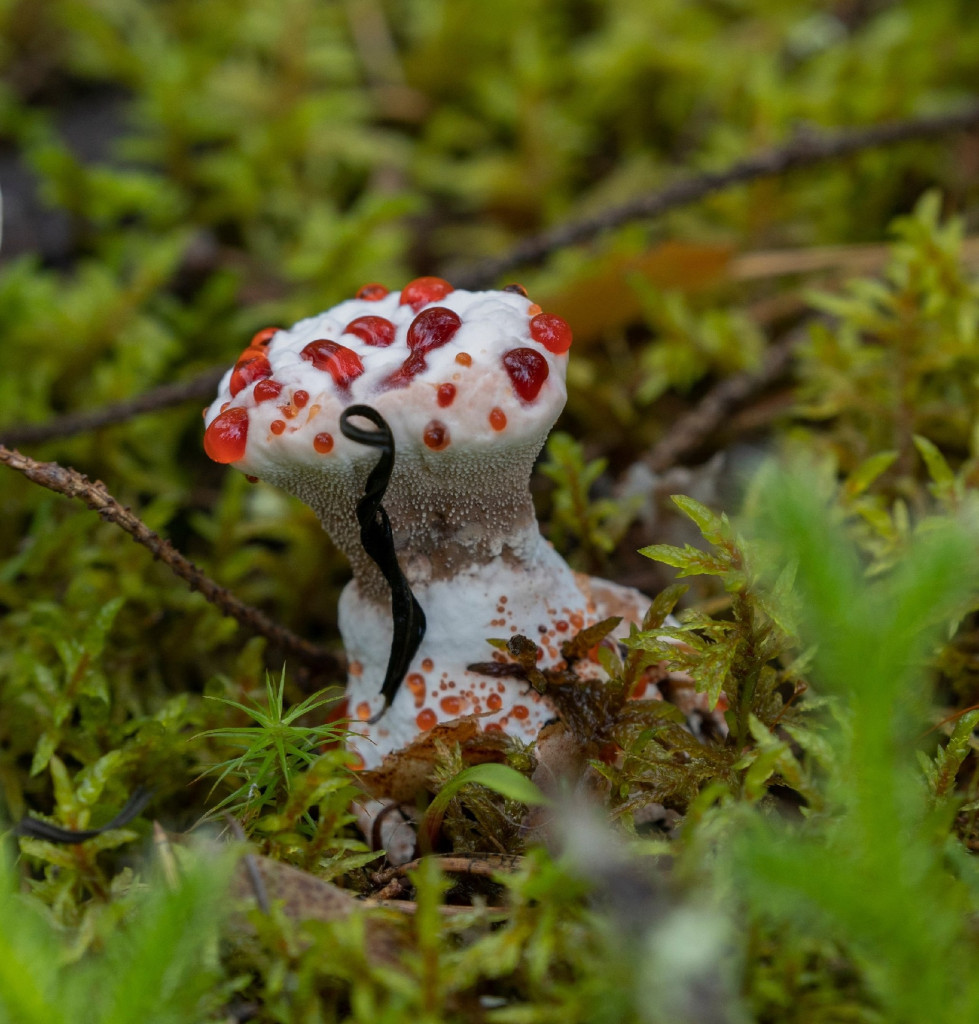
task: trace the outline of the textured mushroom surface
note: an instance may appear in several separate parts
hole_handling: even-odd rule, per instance
[[[354,734],[350,744],[368,768],[441,722],[476,714],[481,727],[532,740],[553,711],[525,682],[512,677],[471,672],[467,665],[505,660],[486,640],[524,634],[540,644],[545,665],[558,663],[560,642],[584,626],[616,613],[638,621],[649,602],[635,591],[576,575],[540,535],[528,488],[533,463],[566,399],[565,376],[572,331],[560,318],[543,312],[518,288],[486,292],[459,291],[437,278],[421,278],[395,293],[371,284],[356,297],[290,328],[260,331],[221,383],[218,397],[206,412],[205,448],[211,457],[289,491],[312,507],[353,566],[354,578],[340,597],[339,622],[349,662],[347,700]],[[390,650],[392,627],[388,585],[361,546],[355,508],[377,454],[340,433],[340,413],[355,404],[369,405],[385,419],[396,441],[394,468],[383,504],[390,518],[398,559],[427,620],[427,631],[389,710],[380,693]]]

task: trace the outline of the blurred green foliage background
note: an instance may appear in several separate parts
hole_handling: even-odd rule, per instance
[[[312,315],[377,279],[394,289],[416,275],[467,273],[527,237],[816,130],[855,127],[958,109],[979,96],[979,22],[973,0],[277,0],[0,0],[0,434],[140,394],[232,361],[255,329]],[[664,486],[698,493],[709,504],[736,503],[742,466],[773,450],[806,459],[871,574],[884,576],[905,558],[919,528],[960,514],[979,475],[979,291],[976,287],[979,139],[975,132],[874,151],[726,191],[653,221],[629,224],[512,275],[575,328],[567,407],[536,490],[545,530],[578,565],[656,591],[671,577],[634,553],[641,544],[692,539],[660,509],[643,467],[651,447],[719,380],[758,368],[773,345],[799,334],[795,362],[756,403],[701,444]],[[118,807],[138,782],[156,786],[154,814],[176,829],[188,827],[209,808],[209,784],[197,774],[221,753],[192,734],[246,723],[215,697],[245,702],[264,693],[264,670],[282,663],[110,525],[0,467],[0,812],[9,821],[39,810],[82,828],[95,808]],[[627,924],[581,903],[570,874],[540,855],[510,884],[518,910],[511,925],[468,945],[463,926],[439,932],[437,874],[419,875],[416,989],[367,962],[357,924],[300,941],[285,958],[252,951],[224,969],[223,1006],[246,989],[270,1020],[379,1019],[594,1020],[699,1020],[697,1006],[640,997],[646,961],[616,954]],[[220,581],[300,634],[336,648],[335,605],[346,570],[308,508],[206,460],[197,400],[112,425],[23,447],[94,477]],[[760,1021],[896,1020],[912,1004],[946,1020],[976,1004],[971,986],[940,1011],[906,997],[897,968],[874,964],[873,935],[849,927],[839,908],[855,896],[842,882],[812,918],[840,925],[801,933],[778,904],[793,857],[816,859],[803,845],[751,876],[751,840],[718,884],[713,861],[744,813],[698,777],[678,875],[712,894],[664,914],[702,913],[710,940],[729,950],[740,913],[718,912],[713,890],[751,894],[738,953],[718,971]],[[979,888],[964,869],[957,906],[936,852],[955,833],[954,862],[977,841],[975,802],[953,828],[956,773],[973,770],[967,729],[925,774],[931,794],[911,802],[931,844],[898,879],[936,895],[941,911],[913,950],[943,949],[964,978],[971,970],[975,927],[962,924]],[[100,947],[140,887],[117,834],[83,858],[33,848],[19,866],[49,918],[76,937],[73,957]],[[731,800],[754,808],[773,784],[811,806],[834,765],[817,730],[775,738],[774,710],[730,771],[746,785]],[[329,830],[268,847],[276,855],[343,870],[359,852],[334,791]],[[975,623],[935,656],[948,712],[979,702]],[[761,600],[741,578],[694,593],[706,601]],[[338,680],[290,670],[290,702]],[[785,626],[769,605],[745,605],[754,630]],[[847,772],[867,769],[874,757],[840,741]],[[337,953],[336,973],[325,981],[311,949]],[[858,812],[832,836],[848,843],[864,823]],[[425,988],[433,963],[456,980]],[[906,781],[908,765],[886,763],[882,775]],[[723,452],[724,474],[700,469]],[[510,1006],[478,1001],[502,990]],[[828,799],[846,805],[837,778]]]

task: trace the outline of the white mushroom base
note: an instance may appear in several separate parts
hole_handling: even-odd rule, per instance
[[[474,663],[511,660],[486,641],[521,634],[534,641],[541,649],[540,667],[550,667],[561,661],[560,644],[582,628],[615,614],[625,618],[616,633],[626,635],[629,622],[639,622],[650,601],[637,591],[575,573],[541,537],[528,555],[515,563],[498,559],[460,571],[453,579],[411,583],[413,591],[426,615],[426,634],[390,707],[373,723],[368,722],[384,707],[380,691],[387,665],[392,632],[390,610],[364,598],[354,582],[341,595],[338,620],[349,662],[347,697],[351,733],[347,744],[367,769],[378,767],[387,754],[402,749],[438,723],[476,714],[484,731],[499,730],[530,743],[555,712],[523,679],[474,673],[466,667]]]

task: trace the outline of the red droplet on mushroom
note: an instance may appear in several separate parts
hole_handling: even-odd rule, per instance
[[[423,356],[434,349],[441,347],[450,341],[461,327],[462,321],[458,314],[444,307],[433,307],[418,314],[409,327],[407,337],[407,344],[413,354]]]
[[[389,291],[384,285],[377,283],[368,283],[361,287],[356,294],[356,298],[367,301],[379,301],[388,295]]]
[[[409,386],[417,374],[425,370],[426,364],[424,357],[412,352],[405,360],[400,368],[388,376],[381,384],[381,389],[396,389]]]
[[[456,394],[456,386],[451,383],[442,383],[437,390],[437,402],[440,407],[449,407],[454,401]]]
[[[364,372],[363,363],[354,351],[333,341],[325,339],[319,339],[306,345],[300,353],[301,358],[312,363],[315,368],[330,373],[337,387],[346,388]]]
[[[472,358],[470,354],[465,352],[456,353],[455,362],[463,366],[468,367],[472,365]]]
[[[292,400],[297,409],[301,409],[305,407],[309,400],[309,395],[307,391],[300,389],[294,392],[293,395]]]
[[[524,705],[518,704],[513,707],[512,712],[513,717],[521,720],[526,719],[529,715],[529,709]]]
[[[244,456],[247,442],[248,424],[248,411],[238,406],[222,412],[209,424],[204,437],[204,446],[206,454],[216,463],[227,464],[240,460]]]
[[[282,420],[277,419],[272,421],[269,428],[272,433],[276,435],[280,435],[286,430],[286,423]]]
[[[399,304],[408,305],[416,312],[424,306],[432,302],[438,301],[454,290],[452,285],[443,279],[436,277],[420,277],[406,285],[401,292]]]
[[[347,325],[343,333],[352,334],[360,338],[367,344],[374,347],[386,347],[394,343],[396,331],[394,324],[390,321],[382,317],[371,315],[367,315],[356,318]]]
[[[463,702],[461,698],[457,696],[448,696],[440,700],[440,706],[445,713],[456,715],[462,710]]]
[[[427,731],[433,728],[437,721],[437,717],[435,711],[430,708],[425,708],[420,711],[415,720],[418,728],[422,731]]]
[[[236,364],[231,376],[229,387],[233,397],[255,381],[270,377],[272,373],[271,366],[268,360],[264,355],[253,350],[247,350]]]
[[[274,336],[282,328],[276,327],[266,327],[255,333],[250,342],[250,348],[262,348],[266,347]]]
[[[547,313],[538,313],[529,324],[531,337],[549,351],[556,354],[566,353],[571,346],[573,338],[571,328],[561,317]]]
[[[509,292],[518,294],[524,297],[527,297],[527,291],[525,287],[518,283],[512,283],[503,287],[503,292]]]
[[[370,717],[370,705],[366,702],[359,702],[356,708],[355,713],[358,720],[365,721]]]
[[[434,661],[430,658],[425,658],[422,662],[421,668],[426,672],[431,672],[434,667]]]
[[[528,307],[527,312],[528,316],[533,317],[541,313],[542,309],[539,304],[533,303]]]
[[[498,711],[502,706],[502,698],[499,693],[490,693],[486,702],[490,711]]]
[[[445,424],[437,420],[431,420],[425,428],[423,435],[423,439],[426,446],[433,450],[438,451],[444,450],[450,443],[450,439],[449,432]]]
[[[498,432],[504,430],[507,424],[507,418],[505,413],[498,407],[493,407],[488,416],[489,423],[493,429]]]
[[[257,404],[278,398],[282,389],[282,384],[270,378],[265,378],[256,383],[253,393],[254,399]]]
[[[546,359],[538,351],[528,348],[518,348],[507,351],[501,359],[510,378],[514,389],[520,398],[527,402],[535,399],[548,376],[549,371]]]
[[[332,451],[334,444],[334,440],[331,434],[327,432],[323,432],[315,435],[313,442],[313,446],[316,451],[322,454],[327,454]]]

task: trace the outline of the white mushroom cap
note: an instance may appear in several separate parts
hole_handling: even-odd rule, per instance
[[[496,556],[533,515],[522,495],[534,460],[566,399],[565,378],[570,331],[559,318],[543,313],[521,291],[458,291],[436,278],[421,278],[397,292],[346,301],[287,330],[261,332],[222,381],[217,399],[206,411],[205,446],[210,457],[293,492],[313,508],[358,571],[358,536],[352,510],[377,453],[341,435],[339,414],[351,404],[369,404],[386,419],[396,443],[395,469],[386,503],[400,548],[415,553],[429,549],[453,564],[433,571],[451,573],[462,561]],[[454,550],[444,550],[437,521],[440,514],[455,519],[442,531],[453,535]],[[468,551],[465,523],[472,524]]]

